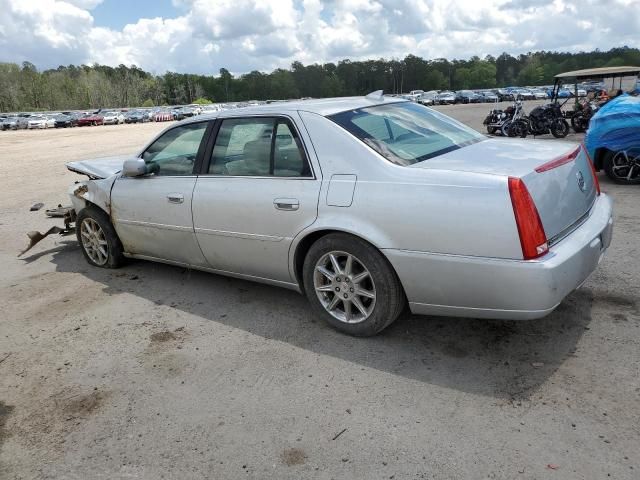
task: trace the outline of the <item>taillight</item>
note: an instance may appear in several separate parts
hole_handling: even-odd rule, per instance
[[[509,177],[508,181],[509,191],[521,244],[523,256],[525,260],[535,259],[547,253],[549,249],[546,236],[538,211],[526,186],[520,178]]]
[[[596,188],[597,195],[600,195],[601,193],[599,182],[595,168],[594,162],[592,160],[584,143],[581,144],[581,145],[584,151],[591,170],[593,180],[595,188]]]
[[[541,173],[553,169],[570,162],[574,160],[578,155],[580,151],[579,145],[576,149],[570,152],[540,166],[535,169],[536,172]]]

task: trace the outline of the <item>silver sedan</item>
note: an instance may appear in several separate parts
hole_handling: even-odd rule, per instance
[[[601,191],[590,161],[582,146],[561,142],[490,139],[448,117],[421,105],[377,94],[364,97],[299,101],[222,111],[189,119],[170,126],[134,156],[68,163],[68,169],[90,177],[69,189],[76,216],[77,236],[87,261],[97,267],[116,268],[128,258],[152,260],[276,285],[306,293],[313,309],[334,327],[351,335],[373,335],[392,323],[405,307],[418,314],[507,319],[537,319],[550,313],[595,270],[612,238],[612,203]]]

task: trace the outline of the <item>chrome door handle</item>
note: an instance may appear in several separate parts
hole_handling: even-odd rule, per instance
[[[276,198],[273,202],[276,209],[280,210],[289,211],[294,211],[299,209],[299,202],[297,199],[287,198]]]
[[[183,194],[177,193],[171,193],[166,195],[169,202],[170,203],[180,204],[184,202],[184,198]]]

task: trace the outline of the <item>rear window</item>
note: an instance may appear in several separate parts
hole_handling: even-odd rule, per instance
[[[392,163],[403,166],[411,165],[486,139],[483,135],[447,116],[413,102],[396,103],[380,105],[342,112],[328,117],[344,128]]]

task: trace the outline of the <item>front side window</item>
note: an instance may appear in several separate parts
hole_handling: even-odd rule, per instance
[[[208,174],[236,176],[253,176],[308,177],[311,173],[299,139],[295,130],[286,119],[256,117],[254,118],[230,119],[223,120],[219,130],[213,150],[208,170]]]
[[[143,152],[142,158],[149,166],[149,170],[159,176],[176,176],[191,175],[200,145],[207,127],[207,122],[198,122],[177,127],[168,131],[160,137]]]
[[[344,128],[392,163],[403,166],[414,164],[486,139],[483,135],[447,116],[412,102],[400,102],[347,111],[332,115],[329,118]]]

